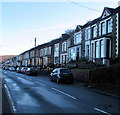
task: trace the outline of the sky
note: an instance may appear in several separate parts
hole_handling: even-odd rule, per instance
[[[109,7],[114,8],[118,7],[118,1],[120,0],[61,0],[57,1],[53,0],[43,0],[45,1],[39,0],[33,0],[35,1],[29,0],[2,0],[0,3],[0,18],[1,16],[0,20],[0,55],[18,55],[21,53],[34,47],[34,40],[36,37],[37,43],[37,45],[39,45],[47,42],[60,37],[66,30],[71,29],[75,29],[77,25],[84,25],[88,21],[92,20],[101,16],[103,11],[104,7]]]

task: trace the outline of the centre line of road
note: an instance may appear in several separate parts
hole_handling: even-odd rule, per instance
[[[45,86],[47,85],[40,82],[34,81],[37,83],[41,85]]]
[[[100,112],[104,113],[108,115],[113,115],[109,113],[97,108],[93,108],[96,110]]]
[[[67,96],[73,98],[71,99],[76,99],[76,98],[66,93],[55,88],[51,88],[54,90]]]

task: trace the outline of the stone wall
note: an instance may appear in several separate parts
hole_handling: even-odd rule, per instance
[[[71,70],[73,74],[74,80],[77,80],[83,82],[89,82],[89,76],[90,70],[88,69],[71,69]]]

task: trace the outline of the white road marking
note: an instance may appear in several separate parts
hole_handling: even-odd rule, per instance
[[[58,92],[63,94],[67,96],[73,98],[71,99],[76,99],[76,98],[66,93],[55,88],[52,88],[53,90],[58,91]]]
[[[24,79],[32,81],[30,80],[32,79],[27,78]]]
[[[5,88],[10,101],[11,106],[14,113],[17,113],[17,111],[11,97],[10,92],[6,84],[4,84],[4,86]]]
[[[46,86],[46,84],[40,82],[34,81],[32,82],[34,82],[41,85]],[[21,77],[21,78],[32,81],[32,79],[25,77]]]
[[[41,85],[45,86],[47,85],[40,82],[35,81],[36,83]]]
[[[109,113],[97,108],[93,108],[96,110],[100,112],[104,113],[108,115],[113,115]]]

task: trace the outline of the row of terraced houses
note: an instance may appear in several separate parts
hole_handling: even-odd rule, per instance
[[[15,67],[22,66],[35,66],[41,68],[50,67],[55,65],[59,65],[64,66],[71,63],[76,62],[91,62],[95,64],[102,65],[111,64],[112,61],[120,56],[120,7],[114,8],[116,9],[105,7],[100,17],[97,18],[91,21],[88,21],[86,24],[82,25],[78,25],[75,30],[61,35],[61,37],[57,39],[55,39],[47,43],[42,44],[37,46],[14,57],[6,61],[4,64],[8,64]]]

